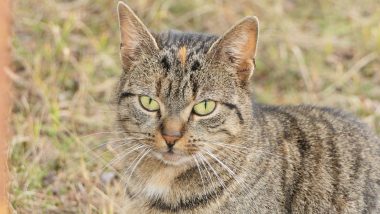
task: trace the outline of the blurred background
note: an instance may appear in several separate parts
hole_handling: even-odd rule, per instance
[[[106,163],[113,157],[105,147],[112,138],[114,116],[111,103],[113,88],[121,72],[119,56],[119,34],[115,0],[51,0],[37,1],[13,0],[14,29],[12,61],[14,71],[11,76],[15,89],[15,100],[12,117],[13,137],[11,143],[10,166],[11,176],[10,197],[13,209],[19,213],[118,213],[123,196],[122,185],[116,171]],[[260,21],[260,38],[257,59],[257,68],[252,79],[256,99],[262,102],[277,104],[293,104],[304,103],[337,107],[355,113],[380,134],[380,2],[376,0],[317,0],[313,1],[287,0],[248,1],[244,0],[191,0],[133,0],[125,1],[151,30],[160,31],[174,28],[185,31],[202,31],[220,34],[244,16],[257,15]]]

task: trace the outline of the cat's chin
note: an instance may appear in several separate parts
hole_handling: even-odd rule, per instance
[[[170,152],[159,152],[156,151],[152,152],[154,156],[155,157],[164,163],[171,166],[179,166],[184,165],[188,163],[192,160],[191,156],[181,154]]]

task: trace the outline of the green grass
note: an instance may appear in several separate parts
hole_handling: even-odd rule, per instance
[[[31,1],[17,0],[14,4],[14,24],[13,55],[14,73],[13,78],[16,91],[12,122],[14,135],[11,152],[11,200],[13,209],[21,213],[117,213],[122,202],[122,187],[117,178],[106,184],[101,181],[102,172],[113,171],[104,163],[111,158],[109,153],[98,152],[93,148],[111,139],[107,133],[89,135],[93,133],[112,131],[112,108],[109,103],[114,85],[121,71],[118,51],[119,39],[115,0],[79,0]],[[245,15],[259,16],[261,29],[259,48],[257,58],[257,70],[252,79],[256,97],[259,101],[276,104],[290,104],[305,103],[338,107],[357,114],[380,134],[380,2],[373,0],[355,1],[351,0],[285,1],[204,1],[146,0],[127,2],[150,28],[157,31],[173,28],[188,31],[206,31],[220,34]]]

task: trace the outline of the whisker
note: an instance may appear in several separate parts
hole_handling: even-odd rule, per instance
[[[201,156],[202,156],[202,155],[198,153],[198,154],[195,155],[198,157],[199,157],[200,164],[203,166],[206,171],[207,172],[210,183],[213,185],[214,189],[215,189],[214,183],[211,177],[211,175],[209,171],[208,169],[207,171],[207,167],[204,162]]]
[[[147,148],[144,149],[144,150],[139,153],[131,163],[128,168],[124,171],[123,176],[119,176],[121,177],[123,182],[124,182],[124,189],[127,189],[128,182],[128,178],[127,180],[126,175],[129,170],[134,164],[137,159],[139,159],[140,156],[145,152]],[[124,196],[122,197],[126,197],[126,191],[124,191]]]
[[[114,163],[123,159],[129,154],[141,148],[146,147],[147,147],[146,145],[142,144],[141,145],[137,145],[133,146],[133,149],[132,150],[128,150],[128,152],[127,152],[119,155],[108,163],[111,165],[115,164]]]
[[[218,142],[203,140],[202,140],[203,142],[214,145],[225,145],[231,147],[239,148],[242,149],[246,149],[251,150],[252,148],[240,145],[233,144],[229,144]]]
[[[219,151],[221,150],[217,149],[214,149],[216,148],[212,146],[216,146],[214,145],[219,146],[223,148],[228,149],[228,150],[233,152],[237,154],[243,155],[247,155],[247,150],[243,149],[245,150],[240,150],[239,148],[231,147],[225,146],[227,145],[214,144],[210,145],[212,144],[208,144],[202,143],[203,146],[207,147],[211,147],[211,148],[216,150]]]
[[[135,164],[131,171],[130,175],[129,176],[126,180],[126,185],[127,183],[131,178],[134,172],[138,165],[143,159],[152,149],[148,148],[144,150],[144,152],[137,162]],[[136,193],[135,193],[133,197],[134,197],[139,194],[142,190],[140,191]]]
[[[98,132],[92,133],[85,135],[79,137],[79,138],[83,138],[90,137],[95,135],[108,134],[119,134],[125,132],[123,131],[108,131],[106,132]]]
[[[220,177],[216,171],[212,166],[207,160],[207,159],[203,157],[203,159],[213,172],[215,176],[216,176],[219,181],[219,182],[224,189],[226,189],[225,183]],[[200,156],[201,157],[204,155]]]
[[[204,150],[208,155],[219,163],[230,175],[239,185],[242,189],[246,190],[247,188],[247,186],[245,182],[229,167],[213,154],[210,152],[206,150]]]
[[[147,135],[152,133],[146,132],[139,132],[133,131],[123,130],[124,133],[129,134],[137,133],[138,134],[142,134]]]
[[[134,166],[131,171],[131,172],[126,181],[129,181],[133,173],[138,165],[142,160],[151,150],[150,148],[146,148],[143,152],[143,154],[141,156],[134,165]]]
[[[119,142],[121,142],[129,139],[124,138],[120,138],[118,139],[114,139],[113,141],[109,141],[102,143],[99,145],[93,146],[95,147],[90,147],[91,150],[96,150],[104,146]]]
[[[110,169],[121,178],[122,178],[122,176],[118,171],[117,169],[116,169],[107,161],[101,156],[93,152],[92,153],[93,157],[95,157],[95,160],[99,161],[103,164],[105,165],[102,167],[102,171],[106,170],[104,169],[106,168]]]
[[[212,145],[223,145],[232,147],[242,149],[246,149],[251,150],[252,148],[247,147],[239,145],[231,144],[227,144],[218,142]]]
[[[199,163],[196,156],[192,155],[193,158],[197,166],[198,171],[202,182],[202,185],[205,196],[206,194],[205,183],[203,177],[203,173],[201,171]]]
[[[117,144],[113,146],[109,143],[107,141],[105,144],[107,150],[104,151],[99,154],[102,156],[108,152],[116,153],[116,149],[121,148],[119,147],[125,146],[131,144],[141,144],[138,139],[134,140],[125,141],[124,142],[125,138],[122,143]],[[110,143],[114,143],[115,143],[123,141],[121,139],[120,141],[115,141]],[[89,151],[95,152],[95,150],[91,150]]]
[[[210,142],[210,143],[203,143],[203,145],[208,146],[213,145],[217,145],[230,150],[233,151],[232,149],[236,149],[240,151],[240,154],[242,154],[246,155],[245,151],[249,149],[251,151],[254,153],[268,155],[266,156],[270,156],[269,158],[267,157],[260,157],[263,158],[267,158],[268,160],[274,157],[277,158],[288,161],[288,162],[292,162],[295,163],[292,160],[282,156],[275,154],[272,152],[265,151],[258,147],[259,148],[251,148],[239,146],[238,145],[219,143],[212,143],[210,141],[204,141],[206,142]],[[235,152],[237,152],[236,150]],[[231,148],[232,147],[234,148]]]
[[[198,153],[197,156],[199,156],[202,166],[204,167],[208,175],[209,181],[210,179],[211,184],[213,187],[214,193],[217,200],[216,201],[218,205],[219,208],[220,206],[220,204],[218,199],[220,196],[217,191],[218,187],[217,186],[213,180],[211,175],[205,163],[207,163],[209,166],[210,164],[205,157],[200,153]],[[219,180],[219,182],[221,185],[223,189],[225,190],[225,188],[223,188],[223,186],[220,182]]]
[[[212,186],[214,191],[213,192],[216,198],[216,200],[215,200],[218,205],[217,207],[218,211],[218,213],[224,213],[222,212],[221,212],[220,208],[221,206],[219,201],[220,195],[222,193],[218,193],[217,188],[218,190],[218,188],[214,181],[212,180],[211,175],[206,165],[203,161],[202,159],[204,159],[204,161],[207,161],[205,157],[200,153],[198,154],[202,165],[206,171],[208,175],[208,177]],[[225,191],[227,189],[225,189],[222,187]]]

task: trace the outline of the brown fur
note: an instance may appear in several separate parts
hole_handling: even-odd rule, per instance
[[[186,57],[187,53],[186,55],[187,49],[186,51],[186,46],[184,46],[180,48],[178,54],[178,56],[180,60],[182,65],[185,65],[186,61]]]
[[[253,103],[249,89],[249,81],[253,71],[258,35],[258,22],[256,17],[246,17],[220,37],[211,35],[171,31],[157,34],[151,33],[125,4],[119,3],[119,15],[122,38],[121,55],[124,70],[119,83],[116,96],[119,124],[124,133],[125,141],[116,148],[121,158],[127,195],[125,205],[126,213],[380,213],[380,156],[380,139],[364,125],[350,115],[334,109],[309,106],[269,106]],[[192,110],[194,105],[204,100],[212,100],[217,103],[215,111],[206,116],[196,115]],[[150,112],[143,109],[138,100],[140,95],[149,96],[160,104],[160,111]],[[170,149],[168,142],[175,138],[175,145]]]

